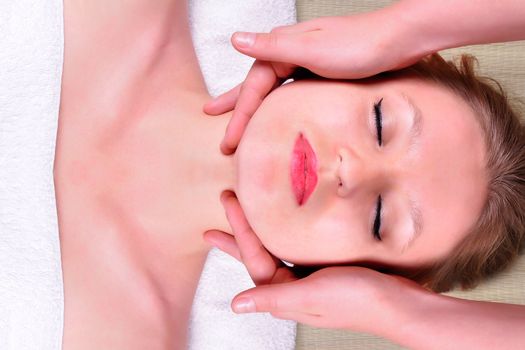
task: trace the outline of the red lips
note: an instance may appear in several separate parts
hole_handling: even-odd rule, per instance
[[[306,138],[300,133],[296,140],[292,154],[291,161],[291,176],[292,188],[296,198],[297,203],[301,206],[305,203],[314,190],[318,180],[317,175],[317,159],[314,151]]]

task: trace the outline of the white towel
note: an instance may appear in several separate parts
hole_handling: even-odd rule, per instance
[[[63,321],[63,290],[58,230],[52,174],[60,95],[63,53],[63,25],[62,4],[60,0],[35,1],[31,0],[1,0],[0,5],[0,349],[24,350],[61,348]]]
[[[56,208],[52,173],[58,116],[63,58],[63,9],[61,0],[0,0],[0,350],[61,349],[63,326],[63,288]],[[196,350],[213,349],[293,349],[295,337],[295,323],[275,320],[267,315],[234,315],[228,306],[234,294],[250,286],[250,281],[242,265],[219,252],[212,251],[206,265],[195,300],[190,328],[191,348]],[[216,0],[191,0],[190,4],[192,28],[197,52],[209,91],[215,95],[240,82],[249,68],[251,60],[233,51],[229,45],[229,37],[234,30],[251,30],[266,31],[275,26],[295,22],[294,0],[244,0],[235,2]]]

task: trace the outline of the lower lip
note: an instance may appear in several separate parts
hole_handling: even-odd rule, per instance
[[[314,151],[306,138],[300,133],[295,142],[291,162],[291,176],[292,188],[297,202],[300,206],[306,203],[306,202],[315,189],[318,180],[317,175],[317,159]]]

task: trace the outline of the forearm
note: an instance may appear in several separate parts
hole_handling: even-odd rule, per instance
[[[400,40],[409,40],[420,46],[428,53],[448,48],[457,47],[466,45],[521,40],[525,39],[525,7],[522,0],[476,0],[461,1],[449,0],[402,0],[386,8],[398,24],[401,29],[402,36]]]
[[[393,307],[396,311],[389,328],[385,328],[382,335],[395,342],[412,349],[523,349],[525,345],[525,337],[523,333],[525,326],[525,306],[490,302],[472,301],[431,293],[421,293],[420,297],[412,298],[405,303],[399,303]]]

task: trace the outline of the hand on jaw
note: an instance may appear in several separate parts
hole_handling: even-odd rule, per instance
[[[399,40],[405,29],[397,24],[393,25],[392,20],[397,20],[388,7],[374,12],[348,16],[319,18],[289,26],[277,27],[269,33],[235,33],[232,37],[232,44],[240,52],[256,59],[244,81],[229,91],[204,105],[204,111],[211,115],[218,115],[234,109],[233,116],[227,128],[221,147],[222,153],[229,154],[234,152],[248,122],[267,94],[298,72],[298,67],[303,67],[312,72],[325,78],[344,79],[355,79],[367,77],[384,71],[402,68],[416,62],[428,52],[421,50],[422,45],[414,45],[408,40]]]
[[[254,231],[250,227],[234,194],[230,192],[223,192],[221,199],[229,222],[233,230],[233,236],[220,231],[207,231],[203,239],[244,263],[256,287],[241,293],[235,297],[232,303],[233,310],[238,313],[255,312],[269,312],[276,318],[290,319],[316,327],[350,329],[385,336],[397,317],[395,313],[400,305],[410,305],[416,297],[430,294],[427,290],[414,282],[400,277],[383,274],[367,268],[352,266],[337,266],[324,268],[315,272],[304,278],[297,278],[293,268],[288,267],[264,248]]]

